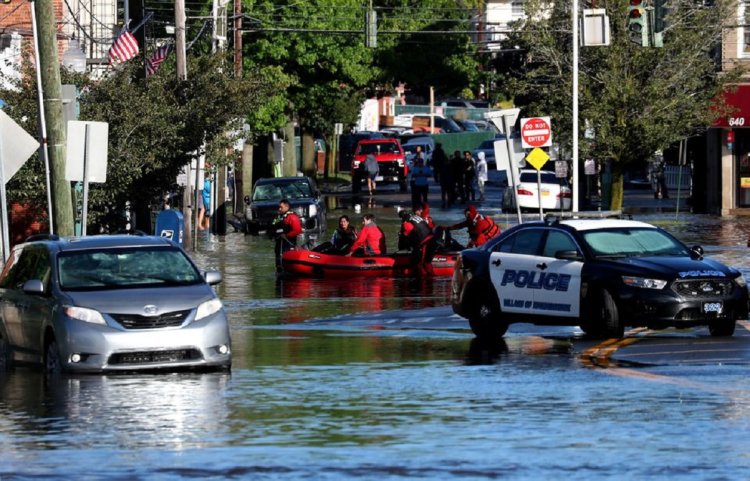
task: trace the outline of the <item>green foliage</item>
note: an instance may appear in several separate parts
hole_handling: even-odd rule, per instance
[[[364,36],[366,4],[358,0],[272,1],[245,1],[243,8],[254,21],[252,27],[256,31],[245,37],[243,55],[245,66],[278,65],[292,81],[286,93],[290,116],[299,117],[302,130],[330,136],[334,123],[354,124],[358,117],[361,99],[366,91],[405,81],[413,92],[427,92],[431,85],[442,95],[453,95],[467,85],[478,86],[478,63],[474,56],[475,48],[468,34],[422,33],[432,31],[463,31],[468,30],[474,1],[460,5],[448,0],[426,0],[422,1],[396,0],[374,2],[373,8],[377,11],[379,32],[390,32],[378,34],[378,49],[365,48]],[[357,106],[344,106],[342,100],[347,98]]]
[[[712,8],[704,8],[692,1],[678,0],[670,3],[676,11],[669,17],[670,25],[665,37],[664,48],[643,48],[629,41],[627,33],[627,0],[606,0],[597,7],[606,9],[610,18],[612,41],[609,47],[581,47],[579,63],[579,123],[583,127],[587,121],[595,132],[596,140],[582,142],[580,146],[581,157],[612,161],[616,176],[630,165],[642,162],[655,152],[710,126],[720,111],[715,108],[717,95],[741,74],[741,69],[728,74],[719,72],[717,61],[723,26],[732,23],[735,3],[725,0],[717,1]],[[524,116],[548,115],[552,117],[555,140],[570,151],[572,126],[572,41],[570,35],[570,1],[556,2],[552,6],[539,0],[524,2],[528,17],[509,38],[507,47],[520,46],[521,55],[512,56],[497,65],[504,68],[506,95],[513,95]]]
[[[115,230],[119,221],[118,215],[127,200],[136,205],[145,205],[161,197],[165,192],[176,190],[175,182],[180,171],[208,145],[213,145],[209,153],[209,160],[218,165],[228,161],[220,152],[235,140],[225,132],[241,132],[246,113],[256,111],[277,88],[285,88],[283,76],[277,75],[246,73],[242,79],[233,79],[226,73],[232,71],[221,54],[190,57],[187,81],[178,81],[171,68],[166,65],[156,74],[145,80],[138,78],[143,66],[137,61],[128,62],[103,80],[77,78],[80,90],[80,120],[103,121],[109,123],[109,146],[106,184],[92,184],[89,195],[89,220],[104,230]],[[25,165],[9,186],[9,199],[40,199],[40,193],[45,193],[43,167],[38,160]],[[15,118],[37,119],[36,106],[21,99],[36,97],[35,77],[26,75],[18,90],[0,93],[13,106],[7,112]]]

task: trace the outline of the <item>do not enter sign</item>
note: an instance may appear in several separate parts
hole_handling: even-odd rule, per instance
[[[529,118],[521,119],[521,128],[522,148],[528,148],[547,147],[552,145],[551,126],[550,117],[538,117],[534,118]]]

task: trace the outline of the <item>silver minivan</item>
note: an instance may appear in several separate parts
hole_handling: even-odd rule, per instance
[[[165,238],[141,235],[108,235],[62,238],[52,235],[36,236],[14,247],[0,275],[0,362],[5,366],[20,364],[42,365],[48,371],[96,372],[194,368],[227,370],[231,368],[231,342],[227,318],[221,302],[211,286],[222,281],[221,273],[215,271],[201,272],[182,248]]]

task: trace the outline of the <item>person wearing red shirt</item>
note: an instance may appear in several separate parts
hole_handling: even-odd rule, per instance
[[[359,233],[357,238],[352,247],[348,256],[355,255],[378,255],[385,252],[385,237],[382,230],[374,222],[375,218],[373,214],[366,214],[363,218],[363,226]]]
[[[286,199],[279,200],[279,218],[272,228],[276,234],[276,243],[275,247],[276,263],[277,270],[281,269],[281,258],[284,252],[294,249],[297,245],[298,238],[303,232],[301,220],[297,214],[290,210],[290,202]]]
[[[500,228],[492,219],[477,212],[475,206],[469,205],[464,212],[466,220],[460,223],[447,227],[447,231],[465,228],[469,229],[468,230],[470,240],[466,247],[479,247],[500,233]]]

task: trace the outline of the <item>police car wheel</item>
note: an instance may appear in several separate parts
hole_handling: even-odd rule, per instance
[[[715,321],[709,325],[709,332],[711,336],[716,337],[728,337],[734,334],[736,322],[732,319],[727,320]]]
[[[484,338],[498,338],[503,336],[506,332],[508,328],[508,323],[504,320],[498,306],[495,293],[488,293],[474,297],[476,303],[469,320],[469,324],[472,331],[477,337]]]
[[[602,290],[601,293],[600,304],[599,304],[602,323],[603,323],[603,336],[610,338],[619,338],[624,336],[624,327],[620,319],[618,309],[616,304],[610,293],[606,290]]]

